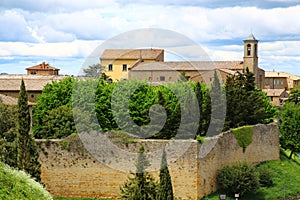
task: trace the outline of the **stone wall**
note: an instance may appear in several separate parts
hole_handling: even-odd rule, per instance
[[[175,196],[184,199],[199,199],[217,189],[216,180],[216,176],[219,169],[224,166],[240,161],[245,161],[251,163],[257,163],[268,160],[275,160],[279,159],[279,134],[277,124],[271,124],[267,125],[256,125],[253,129],[253,142],[247,147],[245,153],[238,144],[232,132],[226,132],[209,139],[202,145],[196,141],[172,141],[182,144],[183,149],[178,149],[183,153],[178,159],[173,152],[167,150],[168,163],[173,185]],[[40,149],[40,160],[42,164],[42,171],[41,178],[49,192],[55,196],[90,197],[108,197],[117,198],[120,192],[119,188],[127,179],[130,174],[128,171],[119,170],[112,168],[104,159],[100,162],[96,159],[86,150],[78,137],[71,137],[65,141],[57,140],[42,140],[38,141]],[[139,140],[122,146],[126,151],[136,152],[140,144],[144,144],[146,152],[150,152],[162,147],[166,147],[170,146],[170,141],[158,140]],[[122,158],[118,159],[118,155],[114,155],[114,159],[122,165]],[[152,172],[156,179],[158,176],[158,170]],[[132,160],[133,164],[136,161]]]

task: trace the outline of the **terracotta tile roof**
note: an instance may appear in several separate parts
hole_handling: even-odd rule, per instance
[[[277,77],[282,78],[289,78],[293,80],[300,80],[300,76],[294,75],[289,73],[283,72],[269,71],[265,71],[265,77],[268,78],[273,78]]]
[[[267,96],[272,97],[277,97],[281,96],[284,91],[285,93],[285,89],[261,89],[268,94],[267,95]]]
[[[157,59],[160,55],[164,53],[164,50],[162,49],[105,49],[100,58],[101,59],[141,59],[139,58],[146,59]]]
[[[61,70],[59,69],[51,66],[47,63],[43,62],[41,64],[34,66],[26,68],[26,70],[54,70],[52,71],[57,70]]]
[[[135,67],[130,70],[137,71],[156,71],[163,70],[161,71],[169,70],[184,71],[205,70],[223,69],[234,70],[238,70],[243,69],[243,62],[239,61],[194,61],[190,62],[150,62],[140,63]]]
[[[1,102],[6,105],[18,105],[18,98],[13,97],[1,94],[0,95],[0,102]],[[36,103],[28,101],[28,105],[36,105]]]
[[[229,75],[233,75],[237,72],[236,71],[228,69],[218,68],[218,70],[226,73]]]
[[[5,96],[7,95],[0,94],[0,102],[4,103],[2,104],[11,105],[17,105],[18,103],[18,99],[10,96]]]
[[[18,75],[0,75],[0,91],[19,91],[22,78],[23,78],[25,85],[27,91],[42,91],[42,90],[47,83],[52,83],[52,81],[59,81],[66,77],[67,76],[55,76],[57,75],[49,76],[44,76]]]

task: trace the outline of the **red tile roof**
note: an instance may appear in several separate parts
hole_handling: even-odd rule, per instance
[[[43,62],[41,64],[34,66],[26,68],[26,70],[53,70],[53,71],[57,70],[57,71],[61,69],[59,69],[51,66],[47,63]]]

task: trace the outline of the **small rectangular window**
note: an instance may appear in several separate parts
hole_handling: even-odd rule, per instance
[[[165,76],[160,76],[160,81],[165,81]]]
[[[113,71],[113,66],[114,65],[110,64],[108,66],[108,71]]]
[[[34,75],[36,74],[36,71],[30,71],[32,72],[29,74]]]
[[[123,71],[127,71],[127,64],[123,64]]]

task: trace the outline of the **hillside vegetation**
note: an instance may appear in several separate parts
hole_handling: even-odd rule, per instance
[[[45,190],[41,184],[31,179],[29,175],[22,171],[19,171],[11,168],[7,165],[1,162],[0,163],[0,199],[11,200],[21,200],[19,199],[26,200],[51,200],[52,198],[50,194]]]

